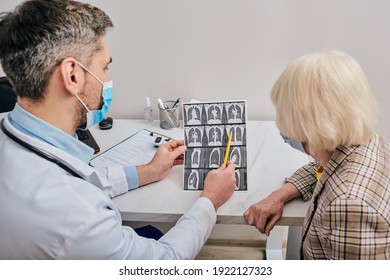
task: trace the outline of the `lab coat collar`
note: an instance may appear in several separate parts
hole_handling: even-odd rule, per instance
[[[88,164],[92,157],[94,152],[94,150],[77,139],[76,135],[73,137],[39,118],[25,110],[17,104],[16,105],[9,115],[11,125],[24,134],[49,144],[76,157],[84,162]]]

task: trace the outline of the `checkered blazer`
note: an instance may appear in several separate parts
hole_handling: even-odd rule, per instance
[[[296,171],[287,181],[295,185],[301,193],[303,200],[313,200],[306,216],[302,233],[301,256],[305,259],[390,259],[390,143],[376,134],[367,145],[363,145],[347,147],[342,146],[337,148],[324,170],[321,179],[317,182],[315,170],[319,166],[313,162]]]

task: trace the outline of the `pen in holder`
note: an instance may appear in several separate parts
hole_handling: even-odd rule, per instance
[[[158,101],[159,101],[158,106],[160,114],[160,127],[164,129],[171,129],[175,128],[179,126],[179,108],[178,110],[179,105],[177,101],[168,101],[162,102],[160,98]]]

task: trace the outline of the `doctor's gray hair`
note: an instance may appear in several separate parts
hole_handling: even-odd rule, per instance
[[[109,17],[101,10],[93,6],[75,1],[59,0],[31,0],[23,3],[12,12],[2,13],[0,17],[0,59],[3,70],[14,86],[18,96],[30,98],[36,100],[41,100],[44,96],[50,76],[64,58],[73,57],[85,65],[89,65],[93,54],[99,50],[99,38],[105,35],[107,28],[114,26]]]
[[[347,146],[365,144],[374,136],[377,119],[377,105],[364,72],[356,60],[343,52],[333,51],[305,55],[295,60],[285,69],[272,88],[271,99],[276,108],[276,123],[282,135],[288,138],[308,143],[310,152],[327,151],[333,151],[340,145]]]

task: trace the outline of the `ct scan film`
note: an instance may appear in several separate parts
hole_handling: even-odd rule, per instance
[[[185,142],[187,149],[185,153],[184,174],[184,190],[203,190],[203,185],[205,177],[210,170],[218,168],[223,163],[227,147],[229,135],[232,133],[230,148],[228,152],[228,161],[236,165],[235,175],[236,177],[236,191],[247,191],[247,160],[246,137],[246,101],[221,101],[218,102],[183,103],[183,113],[184,135]]]

